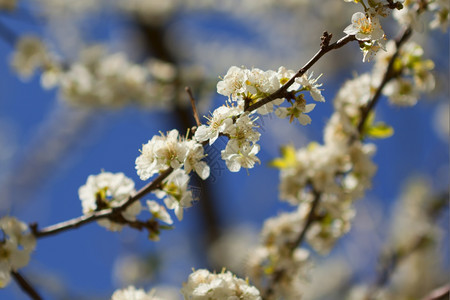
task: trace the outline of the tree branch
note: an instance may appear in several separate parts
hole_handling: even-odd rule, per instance
[[[193,112],[193,115],[196,122],[197,126],[201,126],[202,124],[199,117],[196,107],[196,102],[191,90],[190,87],[186,87],[185,89],[188,94],[191,104]]]
[[[310,211],[307,217],[307,219],[303,227],[303,228],[298,237],[291,245],[290,250],[292,254],[296,248],[300,246],[303,242],[306,236],[306,234],[312,224],[316,218],[316,211],[319,205],[321,197],[321,193],[317,192],[315,190],[313,191],[314,195],[314,199],[311,205]]]
[[[11,274],[14,279],[19,286],[26,294],[30,296],[31,299],[38,300],[42,300],[41,296],[40,296],[34,288],[21,274],[16,271],[11,271]]]
[[[286,94],[288,88],[295,82],[295,78],[302,76],[307,70],[325,54],[330,51],[341,47],[351,41],[355,40],[355,36],[347,36],[330,45],[328,44],[332,36],[326,32],[324,32],[320,49],[311,60],[290,79],[287,83],[274,93],[258,102],[248,108],[249,111],[256,109],[269,102],[275,99],[285,97],[282,95]],[[378,87],[374,95],[367,105],[361,112],[362,115],[359,123],[357,127],[359,135],[362,136],[364,124],[371,110],[373,110],[377,103],[381,95],[381,92],[384,87],[393,77],[393,73],[392,71],[394,62],[399,53],[400,48],[408,39],[412,33],[411,28],[407,27],[396,42],[397,47],[396,51],[390,60],[382,81]],[[297,239],[289,245],[292,254],[296,248],[300,246],[304,241],[307,232],[315,219],[317,207],[319,206],[321,195],[321,193],[314,191],[314,198],[304,226]],[[275,274],[272,280],[272,283],[276,283],[282,278],[282,272],[280,272]],[[266,297],[270,297],[273,292],[270,286],[265,293]]]
[[[348,35],[342,38],[336,42],[330,45],[329,43],[332,35],[327,32],[324,32],[321,38],[322,42],[319,51],[292,77],[289,81],[276,91],[270,95],[260,100],[254,104],[246,108],[245,111],[253,111],[270,102],[277,99],[286,97],[287,89],[294,83],[296,78],[300,77],[306,73],[322,56],[332,50],[340,48],[349,42],[356,40],[355,35]]]
[[[396,42],[396,51],[391,58],[389,62],[388,67],[385,73],[381,82],[372,98],[368,103],[362,110],[361,114],[361,118],[357,126],[360,137],[363,133],[364,126],[369,114],[377,104],[381,95],[382,90],[389,81],[395,77],[393,71],[393,66],[396,58],[398,57],[400,48],[408,39],[411,35],[413,30],[409,27],[404,30],[404,31],[400,37]]]
[[[31,231],[36,238],[39,238],[51,235],[68,230],[77,228],[85,224],[101,219],[106,218],[110,218],[118,215],[122,212],[129,206],[150,192],[158,188],[166,177],[170,175],[173,170],[174,169],[170,168],[161,173],[156,179],[149,183],[141,189],[127,199],[122,202],[119,206],[112,208],[106,209],[86,215],[85,215],[47,227],[39,230],[36,223],[30,225]]]

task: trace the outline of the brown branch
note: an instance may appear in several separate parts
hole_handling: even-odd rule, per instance
[[[34,288],[21,274],[16,271],[11,271],[11,274],[14,279],[19,286],[31,299],[38,300],[42,300],[41,296],[40,296]]]
[[[317,192],[314,189],[313,193],[314,195],[314,199],[311,205],[310,211],[308,215],[305,223],[301,232],[297,239],[293,242],[292,243],[290,247],[291,253],[293,253],[296,248],[300,246],[303,242],[306,236],[306,234],[312,224],[316,218],[316,211],[319,205],[321,197],[321,193]]]
[[[160,186],[162,182],[174,169],[170,168],[161,173],[156,179],[149,183],[133,195],[128,198],[122,202],[119,206],[112,208],[106,209],[86,215],[85,215],[47,227],[39,230],[36,223],[30,225],[31,231],[36,238],[39,238],[51,235],[68,230],[77,228],[83,225],[94,221],[105,218],[113,218],[118,215],[119,215],[129,206],[150,192],[156,189]]]
[[[340,48],[346,44],[352,41],[356,40],[355,35],[348,35],[342,38],[333,44],[329,44],[331,39],[332,35],[327,32],[324,32],[321,38],[322,42],[319,51],[292,77],[289,81],[276,91],[270,95],[260,100],[254,104],[246,108],[245,111],[251,111],[255,110],[268,103],[272,101],[280,98],[284,98],[288,96],[288,88],[294,83],[296,78],[300,77],[306,73],[322,56],[332,50]]]
[[[186,92],[188,93],[192,108],[193,112],[193,115],[196,122],[197,126],[201,126],[202,124],[199,118],[199,116],[196,107],[196,102],[191,90],[190,87],[185,87]]]
[[[396,51],[393,55],[390,60],[386,71],[381,82],[372,98],[365,107],[361,110],[361,118],[359,122],[357,128],[361,138],[361,136],[363,133],[364,126],[367,119],[370,113],[376,105],[380,99],[381,93],[383,89],[388,82],[395,77],[393,70],[394,63],[399,54],[400,47],[406,42],[411,35],[413,30],[409,27],[404,30],[401,36],[396,42]]]

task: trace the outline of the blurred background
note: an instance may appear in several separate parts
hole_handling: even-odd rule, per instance
[[[183,132],[194,123],[185,86],[192,87],[202,116],[223,104],[226,98],[216,93],[216,83],[232,65],[277,70],[280,65],[297,71],[318,50],[321,33],[326,30],[339,39],[359,6],[335,0],[311,1],[231,1],[80,0],[76,1],[50,0],[19,1],[13,9],[0,9],[0,178],[0,216],[12,215],[27,223],[36,222],[43,227],[82,215],[78,191],[89,175],[106,171],[123,173],[134,180],[138,189],[146,184],[136,175],[134,162],[142,145],[156,134],[176,128]],[[311,141],[322,142],[322,131],[333,110],[332,99],[345,81],[371,69],[374,63],[362,63],[362,55],[355,42],[326,55],[312,69],[317,76],[321,73],[326,103],[319,103],[311,114],[312,124],[304,126],[268,115],[260,118],[261,145],[260,164],[247,172],[230,173],[219,155],[226,141],[219,141],[207,149],[211,175],[205,182],[193,178],[190,184],[199,201],[186,211],[182,222],[175,221],[175,230],[162,232],[160,242],[149,241],[145,233],[126,228],[120,233],[110,232],[93,223],[74,230],[40,239],[29,265],[21,271],[46,299],[109,299],[114,290],[131,284],[147,289],[155,288],[168,299],[179,299],[178,291],[194,267],[219,271],[224,267],[242,276],[248,250],[258,243],[258,235],[264,220],[292,207],[278,200],[278,170],[268,167],[268,162],[278,156],[280,147],[289,143],[301,148]],[[426,56],[435,62],[436,89],[433,93],[423,96],[415,107],[407,108],[392,107],[384,98],[376,109],[377,117],[392,126],[396,132],[392,138],[374,141],[378,149],[374,159],[378,167],[372,189],[356,205],[357,214],[352,229],[327,257],[313,255],[314,266],[305,299],[337,299],[332,296],[345,295],[356,285],[373,282],[380,254],[388,243],[394,226],[414,230],[413,226],[397,225],[411,198],[425,201],[448,191],[449,91],[449,34],[423,27],[411,38],[423,46]],[[103,94],[91,96],[105,102],[89,105],[62,88],[44,89],[45,81],[38,72],[31,76],[20,76],[11,65],[14,48],[20,37],[29,34],[39,37],[66,70],[83,61],[101,61],[119,74],[121,65],[135,65],[146,70],[149,84],[146,88],[148,94],[127,99],[127,90],[121,90],[125,96],[108,102]],[[423,272],[423,279],[395,279],[406,287],[405,282],[425,291],[449,281],[448,208],[436,218],[438,240],[428,254],[417,257],[411,273]],[[12,281],[0,294],[0,299],[28,299]],[[401,32],[389,16],[381,21],[389,39]],[[407,223],[419,217],[406,215]],[[150,194],[142,200],[157,198]]]

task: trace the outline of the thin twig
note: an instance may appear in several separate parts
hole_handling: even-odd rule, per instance
[[[294,83],[296,78],[300,77],[306,73],[322,56],[332,50],[340,48],[346,44],[352,41],[356,40],[355,35],[348,35],[342,38],[333,44],[329,44],[332,35],[324,31],[322,38],[322,43],[319,51],[292,77],[289,81],[276,91],[270,95],[260,100],[254,104],[249,106],[245,111],[251,111],[255,110],[268,103],[274,100],[281,98],[285,98],[287,93],[288,88]]]
[[[300,246],[303,242],[306,236],[306,234],[312,224],[316,218],[316,212],[320,202],[321,197],[321,193],[314,191],[314,199],[311,205],[311,207],[305,223],[302,230],[299,235],[297,239],[291,244],[291,253],[293,253],[296,248]]]
[[[196,107],[196,103],[195,99],[193,95],[190,87],[185,87],[185,91],[188,93],[192,108],[193,112],[193,115],[196,122],[197,126],[201,126],[202,124],[199,118],[198,113]]]
[[[376,105],[380,98],[382,90],[389,81],[395,77],[395,75],[393,72],[393,68],[395,60],[398,57],[400,48],[408,39],[411,35],[413,30],[409,27],[404,30],[401,36],[396,42],[396,51],[393,55],[390,60],[386,71],[381,82],[372,98],[368,103],[362,110],[361,114],[361,118],[358,125],[358,131],[361,137],[363,133],[364,126],[367,119],[370,113]]]
[[[19,286],[26,294],[30,296],[31,299],[38,300],[42,300],[41,296],[40,296],[34,288],[21,274],[16,271],[11,271],[11,274],[14,279]]]
[[[124,200],[122,204],[116,207],[103,210],[86,215],[85,215],[47,227],[39,230],[36,223],[30,225],[30,229],[36,238],[39,238],[55,234],[64,231],[77,228],[83,225],[91,222],[97,220],[105,218],[113,217],[121,213],[129,206],[153,190],[157,189],[165,178],[174,170],[170,168],[161,173],[156,179],[149,183],[140,190],[135,193],[135,194]]]

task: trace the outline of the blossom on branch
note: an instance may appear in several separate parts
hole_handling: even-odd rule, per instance
[[[375,16],[366,16],[366,14],[361,12],[355,12],[352,17],[352,23],[344,29],[344,33],[351,35],[355,35],[356,39],[360,41],[376,41],[384,37],[384,32],[380,24],[379,19]]]
[[[233,117],[237,116],[240,112],[238,108],[234,106],[227,106],[223,105],[213,111],[211,117],[207,117],[208,120],[207,125],[202,125],[198,127],[195,133],[194,138],[199,142],[203,142],[209,140],[210,145],[214,143],[218,137],[220,133],[224,133],[233,123]]]
[[[120,290],[116,290],[113,294],[111,300],[164,300],[154,295],[155,294],[155,290],[151,290],[151,291],[147,293],[142,289],[136,289],[133,285],[128,287]]]
[[[200,160],[205,157],[202,145],[190,140],[180,137],[178,131],[175,129],[169,132],[165,135],[161,133],[161,136],[155,136],[142,147],[141,154],[136,160],[136,166],[137,174],[140,176],[141,180],[146,180],[156,174],[169,168],[178,169],[184,166],[186,173],[188,173],[193,170],[203,179],[208,178],[210,172],[209,167],[205,162]]]
[[[119,206],[135,192],[133,181],[122,173],[117,173],[103,172],[97,175],[90,175],[87,180],[86,184],[80,187],[78,193],[82,203],[83,213],[87,214],[102,210]],[[137,216],[141,211],[142,207],[140,201],[135,201],[122,212],[121,215],[126,221],[135,221]],[[112,231],[118,231],[122,229],[123,225],[108,219],[100,219],[98,224]]]
[[[218,274],[214,274],[205,269],[200,269],[190,274],[187,282],[183,284],[181,292],[186,300],[197,300],[220,299],[230,299],[253,300],[261,300],[260,292],[253,286],[249,285],[248,281],[238,278],[229,271],[225,271],[225,270]]]
[[[192,191],[188,189],[189,177],[182,169],[178,169],[174,171],[163,181],[161,189],[156,190],[154,192],[159,199],[164,199],[165,206],[169,209],[173,209],[177,217],[180,222],[183,218],[183,214],[184,208],[190,207],[192,206],[193,198]]]
[[[30,259],[30,255],[36,245],[36,238],[31,233],[27,232],[28,226],[22,222],[13,217],[5,216],[0,219],[0,233],[1,231],[0,240],[0,288],[4,287],[9,283],[11,271],[15,271],[27,265]]]

